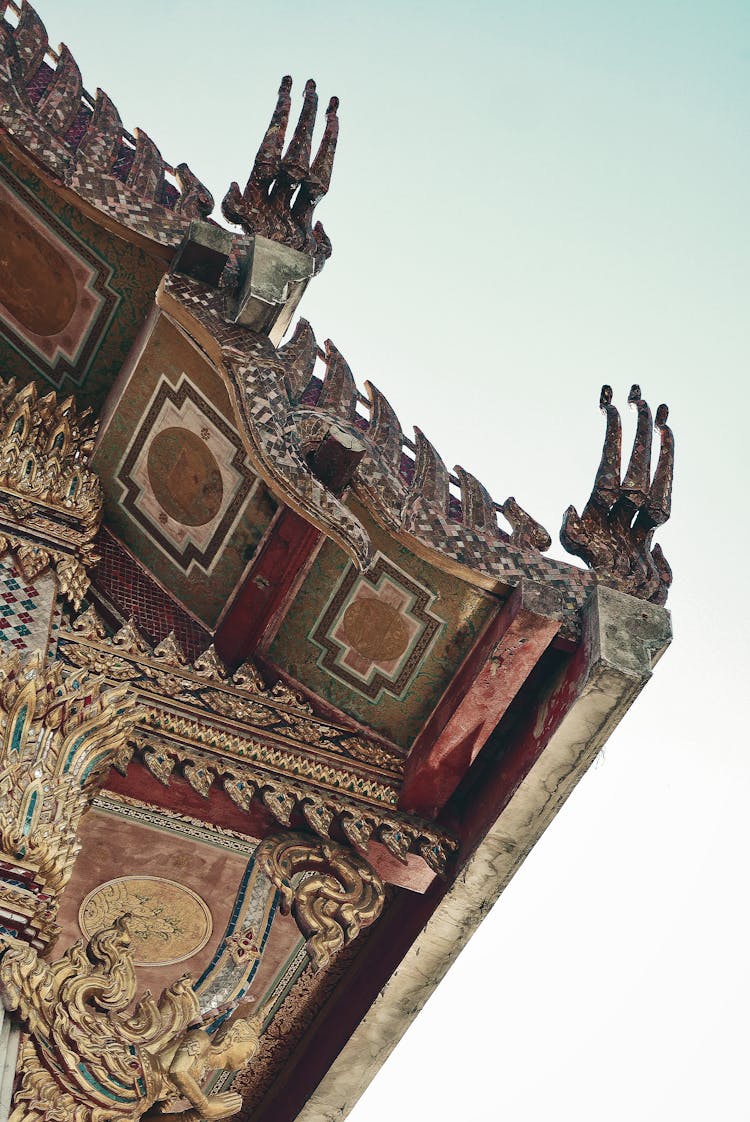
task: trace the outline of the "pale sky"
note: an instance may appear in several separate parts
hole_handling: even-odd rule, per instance
[[[649,686],[350,1117],[352,1121],[597,1122],[745,1122],[750,1116],[746,1078],[750,989],[746,807],[750,782],[746,719],[748,598],[744,585],[748,538],[744,475],[747,470],[750,121],[750,4],[705,0],[606,2],[357,2],[135,0],[120,6],[95,0],[36,0],[54,44],[63,39],[75,53],[88,89],[106,88],[128,128],[142,125],[173,164],[185,159],[220,199],[232,178],[244,183],[284,73],[292,73],[298,97],[307,77],[316,77],[322,102],[340,96],[341,135],[331,192],[318,211],[334,244],[333,256],[302,302],[319,340],[332,337],[362,384],[367,377],[387,395],[407,432],[417,423],[446,458],[479,476],[499,501],[512,494],[556,535],[565,506],[585,504],[599,457],[604,422],[597,408],[600,384],[610,382],[622,407],[635,380],[653,407],[666,400],[678,447],[673,519],[658,535],[676,575],[670,601],[676,636]]]

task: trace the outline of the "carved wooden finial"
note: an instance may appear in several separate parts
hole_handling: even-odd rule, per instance
[[[294,133],[284,153],[283,149],[290,114],[292,78],[286,75],[281,82],[276,105],[244,190],[233,181],[222,203],[222,212],[229,222],[238,224],[249,233],[260,235],[312,256],[318,273],[331,253],[331,243],[320,223],[312,224],[313,210],[329,189],[338,135],[338,98],[331,98],[326,113],[326,126],[317,154],[311,163],[312,138],[317,112],[318,99],[315,84],[311,79],[306,83],[302,109]]]
[[[660,434],[661,446],[656,471],[651,479],[652,416],[638,384],[632,387],[627,401],[639,412],[633,448],[625,475],[621,480],[621,423],[618,411],[612,403],[612,388],[606,385],[601,390],[600,406],[606,417],[606,433],[602,455],[591,495],[581,516],[572,505],[566,510],[560,535],[562,543],[568,551],[582,558],[594,571],[602,583],[658,604],[665,603],[673,575],[659,545],[651,546],[654,530],[669,519],[674,465],[674,438],[667,424],[668,412],[666,405],[660,405],[653,426]]]

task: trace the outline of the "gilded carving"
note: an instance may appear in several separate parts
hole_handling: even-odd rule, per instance
[[[314,717],[311,705],[282,681],[268,688],[254,667],[246,662],[230,676],[222,665],[213,647],[209,647],[191,667],[172,632],[152,650],[131,620],[110,639],[92,606],[75,619],[63,633],[65,643],[63,655],[71,664],[120,680],[130,680],[135,687],[191,702],[209,712],[219,713],[236,723],[278,733],[338,755],[345,755],[398,775],[403,774],[404,758],[375,741]]]
[[[240,1070],[256,1051],[262,1028],[263,1010],[253,1017],[230,1020],[211,1039],[203,1029],[189,1027],[199,1016],[198,1002],[187,974],[163,991],[157,1002],[147,992],[129,1013],[127,1009],[137,992],[127,915],[92,936],[85,949],[79,941],[52,965],[42,961],[32,946],[6,940],[0,944],[0,989],[7,1007],[18,1014],[28,1034],[20,1056],[21,1081],[10,1122],[135,1122],[143,1116],[155,1119],[169,1113],[169,1100],[182,1096],[191,1106],[172,1115],[181,1122],[225,1118],[241,1109],[242,1097],[230,1091],[208,1098],[200,1088],[206,1074],[213,1069]]]
[[[133,697],[123,688],[109,688],[103,680],[86,673],[64,680],[60,663],[44,666],[38,651],[25,660],[16,652],[0,661],[0,855],[4,860],[20,864],[26,871],[25,923],[28,936],[44,944],[54,939],[56,898],[68,881],[79,846],[76,835],[79,821],[104,779],[115,756],[124,743],[136,719]],[[5,898],[4,880],[0,876],[0,902]]]
[[[267,688],[252,664],[244,664],[230,677],[211,646],[191,667],[173,634],[152,650],[131,621],[110,639],[93,609],[89,609],[60,633],[60,657],[70,666],[101,674],[115,682],[128,682],[143,704],[138,728],[119,749],[113,764],[125,773],[134,752],[153,775],[167,786],[176,769],[203,798],[218,783],[242,810],[250,811],[254,803],[261,803],[282,826],[305,820],[319,836],[327,838],[333,833],[365,852],[370,838],[377,838],[401,861],[409,851],[422,857],[440,876],[455,842],[444,831],[396,811],[403,759],[380,743],[315,717],[309,704],[282,682]]]
[[[41,397],[33,381],[18,391],[14,380],[0,382],[0,549],[13,548],[23,573],[30,580],[52,565],[56,570],[61,589],[77,608],[89,584],[86,570],[98,560],[93,543],[101,519],[103,496],[98,478],[87,466],[98,424],[92,421],[89,409],[78,415],[73,397],[59,401],[53,391]]]
[[[307,950],[314,968],[319,972],[328,965],[333,955],[379,917],[385,901],[385,890],[380,878],[362,857],[349,848],[333,842],[319,842],[302,833],[286,833],[265,840],[256,851],[256,861],[281,894],[281,912],[293,915],[307,942]],[[296,875],[307,871],[313,874],[295,884]]]
[[[198,793],[206,797],[214,784],[219,784],[238,807],[248,812],[256,800],[262,802],[279,824],[288,826],[294,818],[303,818],[320,837],[327,838],[338,831],[355,847],[365,852],[370,838],[377,838],[398,860],[405,862],[409,853],[419,854],[439,877],[445,874],[448,859],[458,846],[455,839],[442,828],[370,801],[368,805],[329,790],[319,790],[295,778],[265,773],[251,764],[205,757],[177,743],[164,740],[155,741],[152,736],[135,736],[135,753],[155,777],[166,786],[175,772],[181,773]]]
[[[128,875],[100,884],[85,897],[79,909],[79,927],[85,937],[91,937],[123,914],[130,914],[129,929],[132,941],[131,954],[135,965],[161,966],[175,964],[191,957],[204,947],[211,935],[213,924],[210,910],[204,900],[185,885],[161,877]]]

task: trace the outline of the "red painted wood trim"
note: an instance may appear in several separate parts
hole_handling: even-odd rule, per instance
[[[162,783],[152,775],[139,760],[130,762],[126,776],[114,769],[110,771],[104,790],[139,800],[168,812],[180,812],[206,824],[228,829],[258,840],[285,830],[258,801],[254,799],[249,810],[244,810],[237,806],[221,788],[218,782],[212,786],[207,796],[200,796],[177,771],[170,776],[168,786]],[[385,882],[418,893],[425,893],[437,876],[419,854],[409,853],[403,863],[390,853],[384,845],[375,839],[369,841],[366,857],[368,861]],[[309,833],[309,826],[301,815],[292,822],[292,828],[304,830]],[[341,842],[347,841],[340,831],[336,836]],[[2,879],[2,862],[0,862],[0,882]]]
[[[235,669],[258,648],[269,644],[289,605],[293,602],[323,540],[323,535],[318,529],[289,508],[283,507],[278,510],[255,559],[251,570],[216,632],[214,642],[218,655],[229,669]]]
[[[216,782],[205,797],[200,795],[176,771],[169,779],[169,784],[165,785],[155,778],[140,761],[134,760],[129,765],[125,777],[113,768],[107,777],[104,790],[142,801],[162,809],[167,813],[171,811],[185,814],[209,825],[216,825],[250,837],[260,839],[282,828],[268,811],[258,802],[253,803],[252,812],[247,812],[235,804]]]
[[[432,819],[447,802],[543,653],[559,630],[562,622],[549,611],[551,605],[542,602],[523,584],[514,590],[497,615],[491,620],[463,663],[414,743],[409,756],[399,805],[402,810]]]
[[[216,631],[214,641],[218,655],[229,669],[234,669],[257,650],[267,649],[295,598],[324,540],[324,534],[300,515],[283,505],[277,512],[260,546],[249,573]],[[340,496],[349,484],[364,452],[364,447],[351,448],[345,446],[330,433],[321,443],[312,460],[311,467],[316,475],[332,493]]]

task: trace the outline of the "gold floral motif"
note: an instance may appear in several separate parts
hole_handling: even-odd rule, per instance
[[[90,608],[60,633],[59,652],[67,665],[95,671],[117,682],[128,681],[143,705],[139,725],[113,763],[124,773],[133,751],[158,780],[167,786],[176,769],[203,798],[219,783],[238,807],[247,812],[260,802],[282,826],[304,819],[319,836],[329,838],[332,830],[365,853],[371,837],[379,840],[401,861],[416,852],[441,876],[455,842],[443,831],[397,811],[403,759],[375,741],[317,718],[309,705],[282,683],[268,689],[249,663],[230,676],[211,647],[190,666],[173,634],[152,650],[131,620],[110,640],[103,637],[104,627]]]
[[[93,543],[102,515],[103,493],[97,476],[87,467],[98,425],[87,409],[79,416],[72,396],[60,401],[53,391],[41,397],[33,381],[18,391],[14,379],[0,382],[0,507],[4,521],[0,549],[13,548],[25,578],[32,580],[53,564],[63,592],[77,608],[89,585],[87,570],[98,560]]]
[[[157,1002],[147,993],[129,1014],[127,1010],[137,992],[127,915],[92,936],[85,949],[78,941],[56,963],[46,964],[29,945],[0,938],[0,991],[7,1008],[18,1013],[28,1033],[20,1057],[21,1083],[14,1100],[11,1122],[120,1122],[163,1118],[170,1099],[185,1097],[193,1109],[174,1115],[181,1122],[225,1118],[241,1109],[242,1097],[232,1092],[206,1097],[199,1085],[210,1070],[240,1070],[256,1052],[266,1009],[251,1018],[235,1017],[222,1026],[212,1040],[203,1029],[187,1027],[199,1016],[198,1001],[187,974],[163,991]]]
[[[266,688],[254,667],[246,663],[230,677],[222,666],[212,646],[190,666],[173,633],[152,650],[131,620],[110,639],[102,638],[103,626],[91,607],[60,633],[64,643],[60,653],[72,665],[93,670],[118,680],[129,680],[135,689],[169,697],[173,701],[180,701],[207,715],[219,715],[236,725],[287,738],[338,757],[345,756],[395,777],[403,775],[404,758],[377,742],[315,717],[309,704],[282,682]]]
[[[380,878],[361,856],[349,848],[333,842],[317,842],[304,834],[288,833],[266,839],[256,851],[256,861],[280,893],[282,913],[292,914],[307,942],[307,949],[314,969],[321,972],[329,963],[333,955],[379,917],[385,901],[385,890]],[[295,884],[296,874],[311,871],[312,875]]]
[[[138,736],[136,750],[145,767],[166,786],[177,769],[198,793],[206,797],[213,783],[220,783],[226,793],[243,811],[250,811],[254,802],[260,801],[281,825],[288,826],[293,818],[302,816],[319,837],[328,839],[337,829],[352,845],[365,852],[370,838],[377,838],[398,860],[405,862],[408,853],[418,853],[436,874],[444,876],[449,855],[458,847],[455,839],[444,830],[391,808],[359,803],[356,799],[333,791],[323,792],[304,782],[281,775],[270,775],[252,764],[201,756],[194,751],[168,741]]]
[[[130,875],[116,878],[99,885],[86,896],[79,909],[79,927],[84,935],[89,937],[113,922],[121,914],[129,913],[129,927],[132,943],[131,951],[135,965],[172,965],[191,957],[204,947],[211,935],[213,924],[210,910],[204,900],[185,885],[162,877]]]

